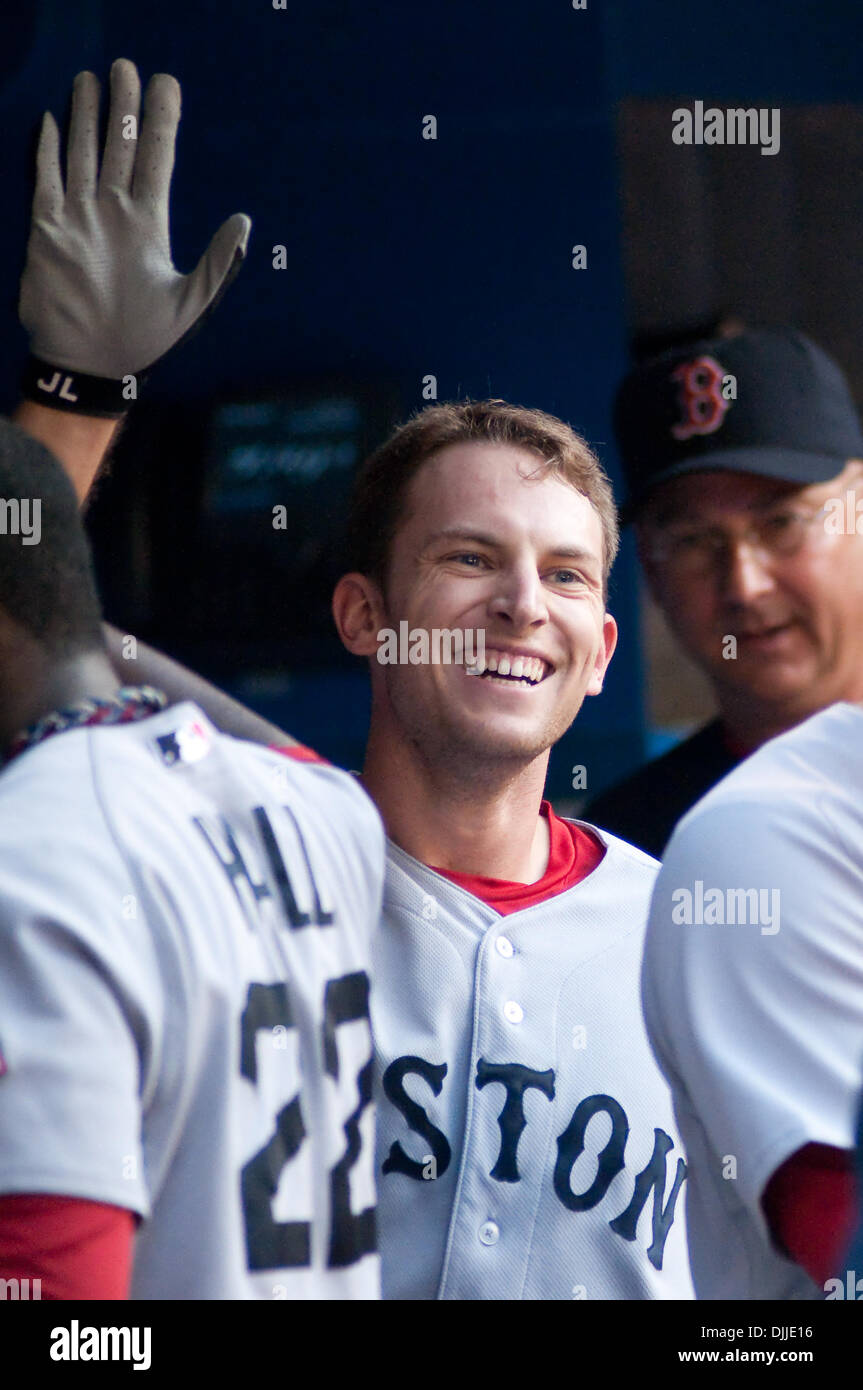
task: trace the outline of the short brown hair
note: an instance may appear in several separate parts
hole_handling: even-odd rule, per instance
[[[468,401],[430,405],[401,425],[362,465],[355,481],[348,521],[349,566],[385,586],[393,539],[404,514],[405,499],[410,483],[424,463],[435,453],[455,443],[484,442],[519,447],[537,456],[549,471],[583,495],[599,515],[603,538],[603,577],[606,584],[619,544],[617,513],[611,486],[600,462],[585,440],[560,419],[539,410],[513,405],[500,400]]]

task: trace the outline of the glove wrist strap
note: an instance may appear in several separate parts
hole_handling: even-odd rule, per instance
[[[25,369],[22,386],[25,397],[54,409],[101,418],[118,419],[128,412],[144,380],[143,374],[128,375],[120,379],[105,378],[57,367],[36,356],[30,356]]]

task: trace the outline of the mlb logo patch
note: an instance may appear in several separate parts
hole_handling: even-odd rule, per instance
[[[209,753],[211,742],[210,733],[197,721],[191,721],[179,726],[169,733],[158,737],[155,741],[157,752],[162,762],[167,766],[173,766],[179,763],[194,763],[199,761]]]

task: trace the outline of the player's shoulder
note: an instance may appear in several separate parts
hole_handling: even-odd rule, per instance
[[[265,797],[288,798],[292,810],[301,817],[324,816],[334,829],[343,833],[353,828],[361,835],[384,836],[377,808],[354,777],[300,744],[272,747],[244,740],[217,730],[194,702],[181,702],[138,725],[134,740],[151,767],[154,761],[177,780],[187,779],[191,786],[199,785],[218,797],[228,794],[229,775],[235,786]]]
[[[17,756],[0,774],[0,843],[2,850],[0,893],[4,898],[59,902],[58,893],[70,913],[86,903],[97,883],[103,898],[128,881],[122,852],[114,837],[95,775],[86,729],[59,733]]]
[[[569,821],[599,841],[605,851],[601,860],[587,876],[558,895],[558,907],[568,912],[570,908],[590,913],[625,936],[642,939],[650,904],[660,867],[658,861],[636,846],[604,829],[584,820]]]
[[[334,797],[360,820],[373,826],[383,839],[383,825],[376,806],[356,776],[332,764],[315,752],[300,743],[284,747],[266,747],[259,745],[252,746],[262,766],[276,769],[279,779],[311,791],[326,805],[332,805]]]
[[[852,705],[836,705],[821,711],[802,724],[762,746],[684,816],[674,832],[663,860],[654,916],[661,919],[668,894],[699,881],[722,886],[753,887],[767,883],[782,893],[789,910],[783,916],[783,934],[808,937],[823,917],[825,883],[832,883],[848,903],[863,890],[863,804],[858,793],[863,777],[863,711]]]
[[[65,820],[74,822],[82,817],[100,813],[92,773],[92,764],[85,730],[72,730],[56,734],[18,755],[0,773],[0,820],[4,850],[14,838],[28,836],[35,825],[59,824]]]
[[[342,838],[351,835],[383,861],[385,834],[378,810],[355,776],[329,762],[299,743],[281,748],[249,743],[226,735],[219,735],[221,754],[247,776],[257,777],[264,788],[274,795],[288,798],[292,809],[304,817],[316,816],[323,829]]]
[[[697,832],[706,833],[718,821],[748,823],[747,808],[764,816],[764,827],[779,825],[785,817],[819,819],[826,805],[858,806],[858,789],[863,779],[863,707],[839,702],[820,711],[795,727],[764,744],[719,782],[682,818],[671,845]],[[763,812],[769,807],[769,819]]]
[[[594,874],[605,867],[605,871],[625,875],[635,881],[650,883],[655,879],[659,869],[659,862],[652,856],[637,846],[589,820],[561,817],[591,835],[602,844],[606,851]]]

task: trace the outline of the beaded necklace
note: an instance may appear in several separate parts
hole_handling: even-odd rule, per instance
[[[112,698],[85,698],[63,709],[49,713],[16,737],[10,746],[7,756],[7,762],[31,747],[58,733],[74,728],[92,725],[124,724],[148,717],[166,707],[168,700],[164,693],[150,686],[120,688]]]

